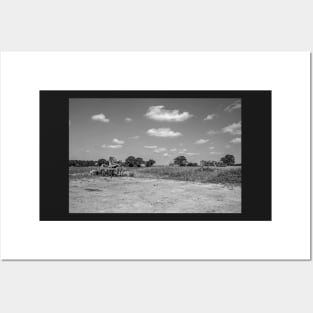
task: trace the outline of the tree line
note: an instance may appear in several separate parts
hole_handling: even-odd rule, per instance
[[[203,160],[200,162],[200,166],[231,166],[235,165],[235,158],[233,155],[227,154],[218,161],[207,161]],[[184,156],[179,156],[174,159],[174,163],[173,163],[169,165],[186,166],[198,166],[198,163],[196,163],[188,162],[187,158]]]
[[[117,161],[115,157],[111,157],[107,160],[103,158],[96,161],[88,160],[69,160],[69,166],[85,167],[90,166],[94,166],[109,165],[109,160],[112,163],[116,163],[126,167],[139,167],[144,166],[149,167],[154,166],[155,162],[152,158],[146,161],[142,159],[144,158],[139,157],[129,156],[123,161]],[[242,165],[240,164],[235,164],[235,158],[233,155],[227,154],[218,161],[206,161],[202,160],[200,163],[200,166],[225,166]],[[169,166],[199,166],[199,164],[195,162],[189,162],[185,156],[177,156]]]
[[[126,167],[139,167],[143,166],[150,167],[154,165],[156,160],[150,159],[144,162],[143,158],[139,157],[130,156],[126,158],[124,162],[122,160],[118,161],[114,157],[110,157],[109,160],[102,158],[96,161],[90,160],[69,160],[69,166],[83,167],[92,166],[99,166],[103,165],[108,166],[110,162],[109,161],[110,159],[112,163],[116,163]]]

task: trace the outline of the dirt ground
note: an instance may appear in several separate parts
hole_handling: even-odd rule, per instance
[[[70,179],[69,203],[70,213],[241,213],[241,187],[236,187],[230,188],[217,184],[208,184],[180,181],[161,179],[153,179],[126,177],[113,177],[112,179],[101,177],[89,177],[91,178]]]

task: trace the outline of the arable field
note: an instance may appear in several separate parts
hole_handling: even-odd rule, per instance
[[[69,207],[70,213],[241,213],[241,167],[202,168],[198,167],[181,167],[156,166],[148,168],[129,168],[129,177],[112,177],[90,176],[89,172],[93,167],[70,167],[69,172]]]

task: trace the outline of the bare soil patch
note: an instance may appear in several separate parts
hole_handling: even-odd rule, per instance
[[[221,184],[206,184],[195,182],[148,178],[124,177],[115,177],[111,178],[101,177],[83,177],[85,178],[70,179],[69,198],[69,205],[70,213],[241,213],[241,186],[228,187]]]

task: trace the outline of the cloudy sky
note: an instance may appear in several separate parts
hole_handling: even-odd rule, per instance
[[[145,159],[153,158],[159,165],[170,164],[177,155],[185,155],[190,162],[197,162],[204,160],[219,160],[224,154],[233,154],[237,163],[241,162],[241,99],[70,99],[69,106],[69,159],[90,160],[107,159],[111,156],[115,156],[118,160],[122,160],[131,155]]]

